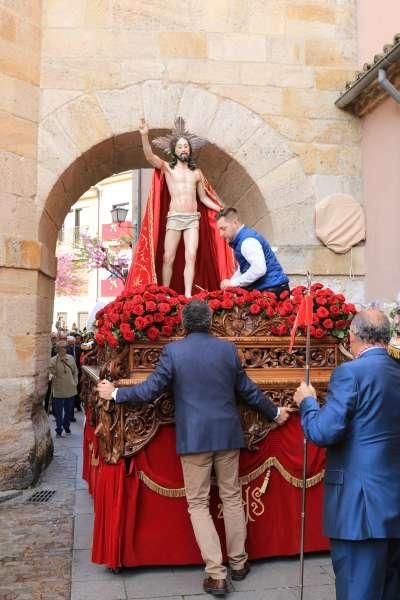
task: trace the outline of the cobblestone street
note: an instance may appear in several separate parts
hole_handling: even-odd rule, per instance
[[[70,438],[56,439],[54,459],[34,489],[25,490],[20,496],[0,504],[0,600],[124,600],[145,599],[194,600],[211,597],[202,593],[203,570],[200,566],[178,567],[153,567],[124,569],[120,574],[113,574],[107,568],[91,563],[90,552],[93,517],[92,504],[86,484],[81,478],[81,446],[83,421],[80,413]],[[249,576],[242,582],[234,582],[229,596],[234,600],[293,600],[297,597],[298,559],[287,558],[256,561]],[[304,600],[334,600],[334,579],[328,554],[314,554],[306,558]],[[47,503],[27,502],[34,492],[43,489],[57,491]]]

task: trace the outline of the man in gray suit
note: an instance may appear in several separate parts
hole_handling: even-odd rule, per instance
[[[239,448],[246,446],[235,396],[240,396],[253,408],[258,410],[268,419],[282,425],[289,418],[291,409],[284,407],[278,408],[245,374],[234,344],[209,334],[212,312],[207,303],[194,299],[183,308],[183,322],[187,335],[185,339],[170,343],[165,346],[155,370],[143,383],[130,387],[115,389],[111,382],[103,381],[98,384],[99,395],[104,399],[114,398],[117,403],[139,403],[153,401],[169,388],[175,400],[176,446],[181,459],[189,512],[195,536],[205,563],[206,578],[203,583],[204,590],[217,596],[227,593],[226,572],[223,560],[220,541],[209,511],[209,502],[211,471],[214,467],[223,509],[227,551],[233,580],[243,580],[250,570],[245,549],[246,525],[239,479]]]

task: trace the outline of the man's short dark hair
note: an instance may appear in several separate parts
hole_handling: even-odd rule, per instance
[[[235,219],[239,219],[239,215],[237,210],[233,207],[226,207],[220,211],[216,214],[216,218],[217,222],[220,218],[225,218],[230,221]]]
[[[212,316],[212,311],[205,301],[194,299],[184,306],[182,313],[183,326],[187,332],[204,331],[208,331],[210,328]]]
[[[374,309],[372,310],[365,310],[361,311],[354,316],[351,322],[350,329],[357,338],[362,341],[373,345],[376,344],[387,344],[390,340],[391,336],[390,329],[390,323],[388,317],[379,310]]]

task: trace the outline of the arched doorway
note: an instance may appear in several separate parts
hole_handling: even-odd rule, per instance
[[[40,403],[47,386],[48,335],[50,330],[56,268],[55,251],[57,236],[67,213],[84,191],[106,177],[121,171],[146,167],[137,129],[139,118],[144,115],[151,126],[151,138],[169,131],[175,117],[179,115],[184,117],[190,130],[209,139],[210,144],[200,152],[198,163],[226,204],[236,206],[247,224],[254,225],[274,243],[279,229],[279,243],[303,244],[301,225],[286,231],[280,226],[283,214],[298,214],[299,207],[313,205],[313,192],[309,181],[285,139],[257,115],[237,103],[190,84],[167,84],[160,81],[148,81],[120,90],[105,91],[78,96],[47,114],[40,124],[38,145],[37,244],[41,254],[37,259],[40,269],[34,283],[36,292],[33,320],[40,320],[40,324],[28,339],[32,376],[22,392],[10,388],[10,393],[22,397],[17,401],[26,408],[18,414],[19,425],[26,433],[23,438],[14,436],[17,449],[3,468],[5,487],[26,487],[47,461],[52,448],[47,422]]]

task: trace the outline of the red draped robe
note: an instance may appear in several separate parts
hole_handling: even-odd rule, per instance
[[[169,209],[170,197],[164,174],[158,170],[154,170],[153,178],[139,237],[125,287],[126,292],[131,291],[135,286],[153,283],[162,284],[162,268],[167,215]],[[193,292],[197,293],[196,284],[209,291],[219,289],[220,281],[231,276],[234,269],[233,253],[225,241],[219,234],[216,226],[215,211],[206,207],[202,202],[198,201],[198,209],[200,213],[199,243],[198,247]],[[170,287],[179,293],[184,293],[183,273],[185,263],[183,235],[176,254]],[[217,195],[205,178],[203,182],[207,196],[217,203],[221,204]]]

